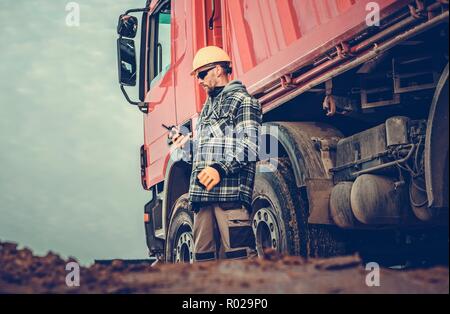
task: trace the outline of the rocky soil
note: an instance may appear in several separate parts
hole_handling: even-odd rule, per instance
[[[157,264],[152,267],[149,263],[131,264],[121,260],[115,260],[109,265],[95,264],[88,268],[80,267],[80,285],[71,287],[66,285],[66,277],[71,270],[66,270],[67,263],[77,261],[73,259],[65,260],[50,251],[46,256],[35,256],[30,249],[18,249],[16,243],[0,243],[0,293],[196,293],[200,294],[213,293],[243,293],[247,294],[264,293],[442,293],[449,293],[449,275],[448,266],[436,266],[431,268],[407,270],[379,269],[379,286],[368,286],[366,282],[377,283],[376,272],[366,266],[357,255],[327,259],[313,259],[307,260],[297,257],[268,254],[266,259],[256,259],[241,261],[223,261],[194,264]]]

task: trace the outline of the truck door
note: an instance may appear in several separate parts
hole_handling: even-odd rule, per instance
[[[222,25],[222,1],[226,0],[202,0],[194,1],[184,0],[190,4],[189,12],[192,16],[187,15],[186,25],[192,30],[192,37],[186,45],[189,49],[185,49],[191,53],[186,55],[189,59],[189,73],[192,68],[192,61],[197,51],[203,47],[213,45],[223,48],[228,51],[227,47],[223,46],[224,29]],[[196,81],[194,81],[195,97],[195,111],[200,112],[206,99],[206,94],[203,89],[198,85]],[[177,110],[182,113],[186,111],[186,109],[181,107]],[[180,40],[179,48],[183,46],[182,40]]]
[[[172,38],[172,31],[171,22],[172,18],[171,1],[165,0],[160,2],[149,17],[146,43],[147,47],[146,52],[146,73],[145,86],[146,94],[145,101],[149,103],[148,114],[144,115],[144,144],[147,151],[147,166],[145,180],[148,187],[149,187],[163,180],[164,160],[168,152],[168,148],[166,139],[167,131],[161,127],[161,124],[170,125],[176,125],[176,117],[174,87],[173,81],[174,77],[171,46]]]

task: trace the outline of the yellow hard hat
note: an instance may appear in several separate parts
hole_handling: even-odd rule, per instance
[[[204,66],[210,64],[222,62],[231,62],[229,55],[222,49],[216,46],[208,46],[198,50],[193,60],[193,69],[190,75],[194,75],[195,71]]]

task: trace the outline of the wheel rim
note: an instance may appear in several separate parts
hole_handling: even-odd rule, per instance
[[[256,248],[259,256],[264,256],[264,251],[267,249],[273,249],[281,253],[281,246],[280,239],[279,230],[276,218],[270,208],[261,208],[255,212],[252,223],[252,227],[255,235],[256,241]]]
[[[184,231],[178,238],[177,244],[175,248],[175,262],[178,263],[193,263],[194,259],[193,258],[193,253],[194,243],[193,236],[191,231]]]

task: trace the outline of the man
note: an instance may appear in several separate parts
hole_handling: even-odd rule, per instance
[[[199,50],[194,58],[192,75],[196,76],[198,82],[208,94],[208,98],[199,117],[192,143],[193,156],[189,195],[190,206],[194,211],[194,252],[196,261],[209,261],[220,257],[218,247],[226,259],[240,259],[255,255],[255,243],[250,217],[257,156],[259,131],[262,121],[262,114],[259,102],[248,93],[244,85],[239,81],[230,81],[229,77],[232,72],[230,56],[222,49],[212,45]],[[175,149],[182,148],[190,138],[179,133],[172,138]]]

